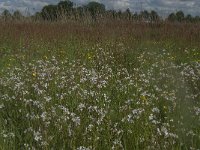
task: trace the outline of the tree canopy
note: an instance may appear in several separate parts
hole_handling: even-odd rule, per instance
[[[144,10],[144,11],[132,13],[130,9],[128,7],[125,11],[119,10],[106,10],[106,6],[104,4],[97,2],[92,1],[87,4],[82,6],[76,7],[75,6],[73,2],[69,0],[63,0],[65,1],[61,1],[56,5],[50,5],[44,6],[40,12],[35,13],[35,15],[31,17],[37,20],[37,19],[41,19],[49,21],[54,21],[67,17],[67,18],[82,19],[85,17],[87,18],[90,17],[95,21],[100,18],[119,19],[131,20],[135,21],[156,22],[164,19],[161,19],[163,18],[159,16],[157,12],[153,10],[151,11]],[[164,20],[171,22],[200,22],[200,17],[198,16],[195,17],[189,14],[185,15],[182,11],[177,11],[177,12],[169,14],[167,18]],[[4,10],[1,15],[1,16],[4,20],[8,20],[12,18],[16,20],[23,18],[23,16],[20,11],[15,11],[12,15],[8,10]]]
[[[196,22],[200,22],[200,20],[198,16],[194,17],[191,15],[190,14],[186,15],[182,12],[184,11],[177,11],[179,12],[169,14],[168,18],[167,19],[168,21],[173,22],[192,22],[190,23]]]
[[[10,19],[11,19],[12,16],[10,12],[9,13],[9,9],[8,11],[7,9],[3,11],[1,17],[2,15],[2,18],[6,21]]]

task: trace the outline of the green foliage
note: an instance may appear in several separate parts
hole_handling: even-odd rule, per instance
[[[173,22],[187,22],[192,23],[199,22],[200,20],[198,16],[194,17],[193,16],[189,14],[185,16],[183,12],[181,11],[176,12],[178,13],[173,13],[169,14],[168,18],[167,19],[168,21]]]
[[[2,17],[5,21],[10,20],[12,16],[10,12],[8,10],[4,10],[2,13]]]
[[[66,1],[60,1],[57,6],[59,10],[62,10],[60,11],[65,10],[71,10],[73,7],[73,2],[72,2],[68,0]]]
[[[177,21],[180,22],[184,21],[184,17],[185,17],[183,12],[182,11],[178,11],[176,14]]]
[[[66,1],[61,1],[57,4],[59,5],[50,5],[44,6],[41,12],[36,14],[35,17],[37,17],[41,15],[44,20],[48,20],[52,21],[57,20],[60,16],[69,15],[73,9],[73,2],[72,2],[68,0]]]
[[[60,18],[67,16],[71,16],[76,18],[78,17],[82,18],[83,17],[87,17],[88,13],[92,18],[93,20],[97,20],[97,18],[102,17],[108,17],[108,16],[114,19],[136,20],[141,20],[154,22],[159,20],[160,18],[156,11],[147,12],[149,11],[144,11],[139,14],[134,14],[134,16],[129,8],[124,11],[118,10],[120,11],[110,10],[106,10],[105,5],[101,3],[97,2],[90,2],[86,5],[77,7],[73,7],[73,2],[72,2],[68,0],[66,1],[62,1],[57,4],[59,5],[49,5],[44,7],[41,12],[36,14],[35,17],[36,18],[40,17],[41,15],[44,20],[51,20],[49,21],[57,20]]]
[[[66,1],[62,1],[58,3],[57,7],[58,9],[57,10],[59,15],[69,15],[73,9],[73,2],[72,2],[68,0]]]
[[[168,20],[173,22],[177,20],[177,18],[175,14],[173,13],[172,13],[168,16]]]
[[[19,10],[16,10],[13,14],[13,18],[17,20],[21,20],[23,17],[23,16]]]
[[[199,98],[200,94],[199,77],[200,70],[199,61],[199,43],[195,43],[200,38],[185,42],[189,35],[182,36],[182,30],[194,31],[196,25],[186,26],[182,23],[180,28],[172,27],[165,24],[159,28],[153,28],[148,25],[140,24],[136,25],[127,21],[126,27],[123,22],[114,24],[111,20],[110,24],[103,25],[99,24],[93,26],[75,23],[71,24],[47,23],[27,24],[7,24],[0,28],[1,33],[0,40],[0,129],[0,149],[6,150],[15,149],[88,149],[117,149],[131,150],[150,149],[166,150],[171,149],[198,149],[200,144],[199,116],[200,108]],[[166,28],[168,33],[177,33],[173,36],[166,36]],[[200,32],[197,27],[196,34]]]
[[[57,6],[55,5],[50,5],[43,7],[43,8],[41,12],[41,15],[44,20],[52,20],[50,21],[55,20],[57,19],[58,12],[57,14]]]
[[[158,21],[160,17],[159,16],[157,13],[157,12],[152,10],[150,13],[150,20],[153,21]]]
[[[57,5],[48,5],[43,7],[41,11],[36,13],[33,16],[29,17],[34,19],[32,20],[37,20],[56,21],[64,19],[74,19],[76,20],[81,19],[85,19],[92,18],[95,22],[99,18],[118,19],[134,21],[140,21],[150,23],[158,22],[159,21],[180,22],[196,23],[200,22],[200,18],[199,16],[195,16],[195,17],[189,14],[185,15],[182,11],[178,11],[174,13],[169,14],[167,18],[163,20],[158,14],[155,10],[150,11],[144,10],[139,13],[137,12],[133,14],[131,10],[128,7],[125,11],[119,10],[120,11],[112,10],[106,10],[106,6],[104,4],[94,1],[92,1],[85,5],[77,7],[75,7],[73,2],[69,0],[62,0],[64,1],[60,1]],[[16,10],[12,15],[8,10],[4,10],[1,15],[3,20],[7,21],[12,19],[15,20],[20,20],[25,17],[22,15],[20,11]]]
[[[126,18],[126,19],[131,20],[132,14],[129,8],[125,10],[127,11],[124,12],[124,14]]]
[[[56,20],[60,17],[69,16],[75,16],[77,15],[82,17],[84,14],[84,12],[88,11],[94,20],[95,18],[96,20],[96,16],[105,12],[105,6],[103,4],[96,2],[91,2],[86,5],[87,6],[82,6],[75,8],[73,6],[73,2],[72,2],[68,0],[67,1],[63,1],[59,2],[57,5],[49,5],[44,7],[41,12],[41,15],[44,20],[49,20],[51,21]]]
[[[150,15],[148,11],[144,10],[146,11],[142,11],[140,15],[141,15],[141,17],[145,20],[149,20]]]
[[[85,6],[86,10],[88,10],[89,11],[93,19],[97,19],[96,18],[97,15],[101,15],[101,14],[105,13],[105,5],[102,4],[97,2],[90,2]]]

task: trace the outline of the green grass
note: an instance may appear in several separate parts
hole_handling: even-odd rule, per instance
[[[200,146],[200,105],[199,101],[200,95],[200,82],[199,78],[200,74],[200,48],[196,41],[185,42],[182,38],[168,38],[160,40],[151,38],[152,34],[146,32],[144,40],[138,40],[135,35],[129,36],[125,35],[117,36],[107,34],[108,37],[104,36],[97,40],[94,36],[89,41],[90,36],[84,33],[86,38],[85,39],[74,33],[70,33],[71,37],[62,37],[49,39],[46,37],[39,39],[40,35],[26,41],[26,35],[20,36],[17,40],[13,37],[5,41],[1,41],[0,50],[0,123],[0,149],[101,149],[134,149],[138,150],[143,149],[198,149]],[[154,35],[161,35],[160,31]],[[92,29],[96,33],[96,29]],[[58,35],[62,35],[61,31]]]

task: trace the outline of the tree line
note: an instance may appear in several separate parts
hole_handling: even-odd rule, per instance
[[[193,23],[196,22],[200,22],[200,17],[198,16],[193,17],[193,16],[189,14],[187,15],[186,15],[181,11],[177,11],[179,12],[169,14],[168,18],[166,19],[172,22],[189,22]]]
[[[22,20],[22,19],[26,17],[24,16],[23,15],[19,10],[14,11],[13,15],[12,12],[11,14],[9,10],[4,10],[1,15],[1,18],[6,21],[13,20]]]
[[[140,12],[141,13],[132,13],[129,8],[124,11],[118,10],[120,11],[112,10],[106,10],[106,8],[104,4],[96,2],[90,2],[87,4],[82,6],[76,7],[75,7],[74,3],[69,0],[64,0],[66,1],[61,1],[56,5],[48,5],[43,7],[41,11],[36,13],[30,17],[35,20],[57,21],[59,20],[66,19],[72,19],[76,20],[81,19],[90,18],[95,21],[102,18],[117,19],[122,19],[138,21],[153,22],[159,21],[163,20],[158,14],[157,12],[152,10],[150,12],[145,10]],[[194,17],[190,14],[186,15],[181,11],[177,11],[179,12],[169,14],[169,15],[165,20],[164,18],[165,21],[176,22],[200,22],[200,17],[198,16]],[[12,15],[8,10],[4,10],[0,17],[4,19],[4,20],[8,20],[12,19],[17,20],[23,19],[25,18],[20,11],[15,11]]]

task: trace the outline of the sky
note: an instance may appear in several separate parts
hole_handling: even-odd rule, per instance
[[[177,12],[175,11],[181,10],[186,14],[199,15],[200,17],[200,0],[70,0],[73,2],[78,6],[79,5],[86,4],[91,1],[96,1],[104,4],[108,10],[109,9],[124,10],[128,8],[133,12],[136,12],[142,10],[153,10],[157,11],[160,15],[165,16],[172,12]],[[6,9],[10,10],[11,12],[16,10],[20,10],[24,13],[28,13],[27,12],[33,13],[41,10],[43,6],[50,4],[56,4],[61,0],[0,0],[0,12],[1,12]]]

